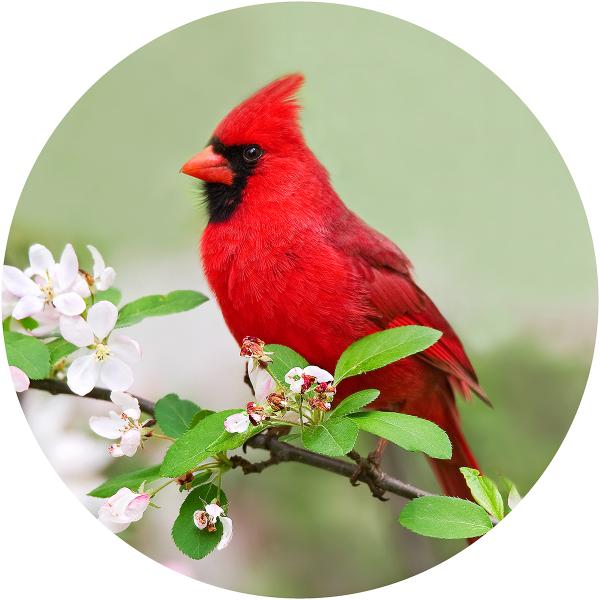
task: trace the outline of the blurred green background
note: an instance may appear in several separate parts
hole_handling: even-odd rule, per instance
[[[184,161],[204,146],[218,120],[246,96],[282,73],[301,70],[306,76],[302,119],[308,143],[330,172],[334,186],[351,209],[399,244],[415,263],[417,279],[458,330],[495,407],[492,411],[477,401],[461,407],[467,436],[488,475],[511,477],[525,493],[540,476],[561,443],[576,410],[586,382],[595,335],[597,302],[594,254],[586,220],[575,186],[556,148],[530,111],[495,75],[454,45],[404,21],[360,9],[334,5],[291,3],[257,6],[223,13],[191,23],[148,44],[103,76],[68,113],[41,153],[24,188],[10,234],[6,262],[23,266],[28,245],[40,241],[57,252],[70,240],[84,257],[86,242],[95,244],[117,271],[124,298],[179,288],[207,289],[197,254],[197,243],[205,221],[193,182],[177,172]],[[236,530],[230,549],[196,563],[178,554],[168,534],[180,500],[175,492],[124,534],[126,540],[146,554],[192,577],[239,591],[278,596],[317,596],[355,592],[395,582],[432,566],[463,548],[463,543],[430,540],[410,534],[395,524],[402,500],[378,503],[363,486],[353,490],[344,479],[291,463],[270,469],[259,476],[230,475],[225,479]],[[236,349],[214,302],[193,312],[136,325],[131,334],[142,342],[145,354],[133,391],[153,399],[173,390],[207,407],[242,405],[248,398]],[[422,457],[390,450],[384,466],[395,474],[432,490],[437,487]],[[160,458],[160,442],[137,457],[109,463],[94,479]],[[86,405],[64,427],[85,432],[88,413],[106,408]],[[35,410],[52,399],[34,398],[25,406],[34,428]],[[61,465],[54,464],[78,493],[86,491]],[[42,443],[52,460],[51,440]]]

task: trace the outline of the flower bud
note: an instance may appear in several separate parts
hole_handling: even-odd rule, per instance
[[[275,411],[280,411],[286,409],[288,405],[287,401],[282,393],[278,392],[279,393],[271,393],[267,398],[267,402],[271,408]]]

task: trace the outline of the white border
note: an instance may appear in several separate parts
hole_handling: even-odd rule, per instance
[[[566,2],[452,0],[362,1],[346,3],[393,14],[437,33],[472,54],[511,86],[547,129],[569,167],[583,199],[598,246],[600,188],[597,175],[600,95],[595,57],[600,56],[600,40],[597,34],[598,10],[594,3],[581,0]],[[32,164],[57,123],[92,83],[131,52],[165,32],[204,15],[253,3],[222,0],[218,2],[107,0],[101,3],[69,0],[4,3],[0,37],[0,51],[7,64],[3,69],[0,152],[1,236],[3,248],[12,212]],[[582,404],[568,435],[551,466],[509,521],[472,547],[434,569],[393,586],[367,593],[372,597],[398,596],[428,598],[438,594],[449,599],[482,594],[488,600],[532,594],[552,599],[597,588],[597,500],[600,496],[598,469],[592,446],[600,421],[597,359]],[[210,593],[212,598],[228,598],[234,593],[212,588],[170,571],[126,546],[98,527],[48,465],[23,418],[4,370],[2,376],[3,489],[0,498],[3,589],[52,596],[60,592],[63,598],[105,599],[114,595],[165,597]]]

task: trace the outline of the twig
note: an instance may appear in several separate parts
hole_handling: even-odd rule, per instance
[[[260,473],[264,468],[283,462],[297,462],[334,473],[355,481],[361,481],[367,484],[372,491],[374,487],[408,499],[431,495],[430,493],[403,482],[390,475],[383,472],[371,470],[357,470],[356,464],[340,459],[332,458],[290,445],[279,440],[277,436],[267,430],[250,439],[246,445],[253,448],[267,450],[271,455],[268,460],[255,463],[251,462],[240,456],[229,457],[235,467],[241,467],[244,473]],[[60,394],[75,395],[65,383],[55,380],[31,380],[30,388],[42,390],[54,395]],[[110,401],[110,390],[102,388],[94,388],[86,397],[94,399]],[[154,416],[154,402],[136,396],[143,412]],[[353,459],[359,458],[354,454]]]

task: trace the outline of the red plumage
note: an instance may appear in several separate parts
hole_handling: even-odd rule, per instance
[[[453,392],[469,396],[472,391],[485,399],[472,366],[457,335],[427,295],[412,281],[410,261],[396,245],[362,221],[344,205],[330,184],[328,174],[305,143],[298,121],[299,104],[294,96],[304,80],[301,75],[289,75],[270,84],[231,111],[216,128],[213,140],[229,148],[256,143],[264,152],[245,180],[234,210],[225,220],[211,220],[202,236],[201,251],[205,272],[230,329],[238,344],[247,334],[294,348],[310,362],[333,372],[337,358],[348,345],[367,334],[394,326],[411,324],[428,325],[444,332],[440,341],[422,354],[396,362],[388,367],[341,382],[337,400],[357,389],[378,388],[382,393],[372,408],[403,412],[432,420],[448,432],[453,444],[453,458],[448,461],[431,461],[446,494],[470,497],[458,466],[478,466],[461,432]]]

